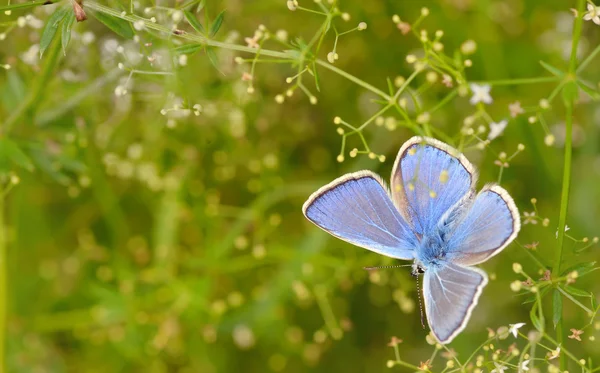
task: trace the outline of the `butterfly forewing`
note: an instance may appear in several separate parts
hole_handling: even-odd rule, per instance
[[[401,213],[419,235],[432,233],[442,216],[457,203],[471,194],[476,180],[476,175],[474,169],[467,159],[451,147],[434,139],[422,137],[413,137],[404,144],[399,153],[392,172],[391,187],[393,198]]]
[[[306,217],[315,224],[338,238],[386,256],[407,260],[413,259],[416,245],[416,237],[394,205],[387,190],[376,175],[365,171],[346,175],[325,186],[311,196],[304,205],[303,210]]]

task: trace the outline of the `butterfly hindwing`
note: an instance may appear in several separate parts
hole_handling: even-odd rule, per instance
[[[427,318],[431,330],[440,343],[449,343],[466,325],[482,291],[483,287],[487,284],[487,277],[484,272],[476,268],[468,268],[450,263],[445,263],[436,268],[430,268],[424,273],[423,290],[424,300]]]
[[[310,221],[331,234],[343,240],[386,256],[400,259],[409,260],[414,258],[414,248],[416,244],[416,237],[394,205],[386,188],[375,174],[365,171],[349,174],[337,179],[315,192],[306,202],[303,207],[304,214]]]
[[[463,265],[474,265],[482,262],[504,249],[517,235],[520,229],[520,219],[518,211],[513,200],[505,190],[497,185],[491,185],[483,188],[465,212],[462,218],[457,221],[449,234],[446,257],[449,261]]]
[[[394,201],[401,213],[419,235],[431,233],[442,216],[457,203],[473,194],[474,187],[476,180],[476,172],[470,162],[455,149],[435,139],[417,136],[410,139],[401,147],[392,172],[391,188]]]

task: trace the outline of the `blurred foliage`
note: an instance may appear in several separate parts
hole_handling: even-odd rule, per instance
[[[592,371],[600,362],[595,296],[600,290],[600,276],[591,262],[598,257],[598,220],[600,209],[600,108],[598,104],[600,26],[581,18],[585,3],[570,1],[476,0],[339,2],[339,13],[326,2],[301,1],[298,5],[327,15],[302,10],[292,1],[184,1],[84,2],[82,9],[75,1],[43,6],[44,0],[0,5],[0,280],[0,361],[8,372],[94,372],[381,371],[389,368],[412,370],[430,358],[431,371],[453,370],[453,350],[465,371],[498,369],[493,359],[518,365],[527,359],[544,371],[556,369],[551,355],[559,343],[572,369]],[[387,177],[399,146],[414,134],[429,133],[460,148],[480,170],[480,184],[500,180],[516,201],[526,223],[514,244],[482,266],[491,278],[466,330],[443,352],[420,326],[416,283],[406,268],[367,272],[362,267],[397,263],[329,236],[304,220],[300,206],[316,188],[347,172],[368,168]],[[555,264],[561,199],[567,111],[575,99],[571,191],[560,273],[549,275]],[[471,106],[469,82],[491,83],[493,104]],[[577,62],[587,61],[575,80],[569,59],[575,38]],[[489,128],[506,119],[508,123],[501,136],[488,143]],[[517,346],[507,326],[525,321]],[[445,57],[417,67],[426,51]],[[563,339],[569,329],[585,330],[580,339]],[[435,49],[436,30],[443,30],[443,53]],[[524,112],[512,117],[508,106],[519,100]],[[581,37],[571,32],[578,6]],[[442,71],[452,76],[453,87],[444,86]],[[428,30],[429,39],[411,33],[418,27]],[[375,114],[397,93],[385,115]],[[436,66],[441,69],[435,77],[424,73]],[[87,21],[74,22],[85,11]]]

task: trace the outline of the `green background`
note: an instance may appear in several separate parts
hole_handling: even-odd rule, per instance
[[[387,344],[392,335],[405,340],[399,347],[402,359],[417,365],[432,354],[420,322],[415,282],[408,267],[368,273],[362,267],[399,263],[328,236],[305,219],[300,206],[317,188],[346,173],[368,168],[388,180],[397,150],[413,133],[404,127],[391,131],[372,125],[364,131],[371,150],[388,158],[383,163],[363,155],[337,163],[341,140],[332,121],[336,115],[357,126],[378,110],[374,95],[331,71],[319,68],[320,92],[306,83],[319,100],[314,106],[299,91],[280,105],[273,98],[289,88],[284,79],[297,71],[286,64],[257,64],[254,80],[255,93],[250,96],[240,78],[247,65],[238,66],[231,51],[215,49],[220,73],[202,52],[189,57],[186,67],[169,67],[171,43],[149,33],[139,33],[145,47],[126,42],[92,17],[75,25],[66,57],[58,50],[58,62],[37,101],[13,127],[9,137],[21,145],[36,167],[31,172],[10,163],[3,165],[4,176],[14,172],[21,179],[4,200],[8,296],[0,301],[8,311],[6,357],[8,372],[147,372],[382,371],[395,354]],[[413,71],[404,58],[422,46],[413,35],[402,35],[391,20],[394,13],[410,23],[425,5],[432,11],[422,25],[431,32],[444,30],[443,43],[449,56],[467,38],[478,42],[467,77],[476,81],[549,76],[538,60],[566,70],[573,20],[570,2],[445,0],[440,2],[412,1],[341,2],[340,8],[351,15],[350,22],[334,21],[341,32],[364,20],[369,28],[340,37],[336,66],[386,92],[386,77],[407,76]],[[510,282],[521,278],[512,272],[512,262],[519,262],[536,279],[542,276],[522,245],[538,241],[537,254],[550,266],[555,255],[563,158],[564,109],[559,95],[544,116],[558,143],[546,147],[541,124],[528,124],[527,114],[511,119],[507,105],[518,99],[527,110],[549,95],[555,83],[494,87],[488,112],[495,120],[510,119],[507,130],[484,151],[472,150],[465,154],[480,170],[479,188],[498,179],[497,153],[513,153],[520,142],[526,147],[503,172],[502,184],[514,198],[521,212],[533,210],[529,200],[537,197],[539,216],[550,218],[550,226],[524,225],[516,243],[482,266],[492,277],[466,329],[450,346],[464,359],[487,338],[487,331],[510,323],[529,322],[529,304],[509,289]],[[600,209],[600,107],[583,94],[575,110],[573,178],[568,218],[569,234],[579,239],[597,235]],[[227,9],[218,39],[251,37],[258,24],[309,40],[324,21],[320,15],[288,10],[284,1],[228,1],[207,3],[210,16]],[[11,63],[11,70],[0,70],[0,124],[36,86],[49,52],[30,66],[20,56],[39,41],[41,30],[27,27],[13,29],[0,44],[0,63]],[[129,74],[116,68],[124,56],[105,50],[109,38],[144,56],[138,69],[173,71],[173,75],[134,75],[127,96],[115,96],[114,89]],[[475,112],[467,97],[456,97],[432,116],[431,125],[456,140],[465,117]],[[173,129],[159,110],[172,106],[173,96],[203,107],[202,115],[178,119]],[[583,245],[566,239],[563,267],[598,258],[598,245],[576,254]],[[583,343],[567,339],[565,345],[579,357],[600,356],[600,347],[587,339],[595,330],[587,329]],[[580,56],[584,57],[599,43],[600,26],[584,22]],[[590,318],[565,299],[564,328],[583,328]],[[439,83],[419,97],[425,107],[433,107],[449,91]],[[579,288],[598,293],[600,276],[595,272],[576,282]],[[596,59],[582,75],[596,90],[600,71]],[[13,22],[28,10],[0,16],[0,24]],[[318,56],[324,60],[334,41],[330,34]],[[145,56],[159,54],[164,64],[151,65]],[[91,30],[96,40],[85,45],[81,35]],[[48,6],[32,12],[45,22]],[[357,138],[349,138],[346,150],[360,145]],[[411,85],[415,89],[425,81],[421,76]],[[129,4],[107,3],[116,10]],[[445,364],[438,361],[433,370],[441,371]],[[311,1],[300,1],[303,6],[315,8]]]

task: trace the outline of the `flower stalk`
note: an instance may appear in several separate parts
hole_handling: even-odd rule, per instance
[[[578,44],[581,37],[583,19],[581,18],[586,0],[578,0],[577,8],[579,16],[576,17],[573,28],[573,38],[569,65],[567,77],[570,81],[563,87],[563,97],[566,113],[565,128],[564,164],[558,230],[558,242],[552,274],[555,278],[560,275],[560,266],[562,261],[566,222],[566,218],[568,209],[570,182],[571,184],[572,138],[573,116],[574,102],[578,93],[578,89],[575,83],[577,66],[577,54]],[[558,344],[561,345],[563,341],[563,323],[561,317],[556,327],[556,335]],[[561,355],[560,360],[561,371],[566,369],[566,359]]]

